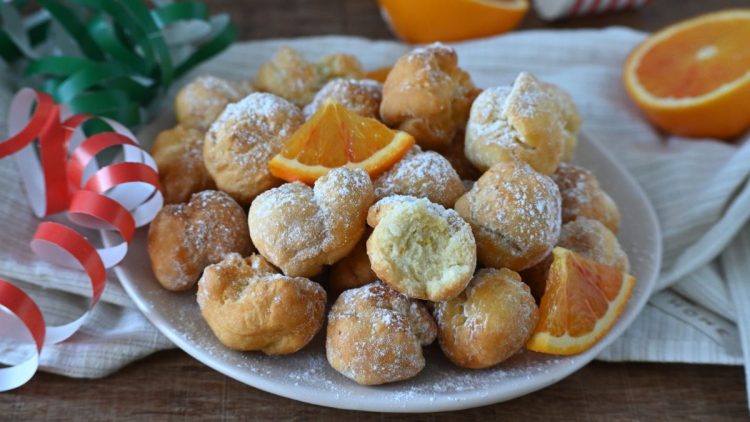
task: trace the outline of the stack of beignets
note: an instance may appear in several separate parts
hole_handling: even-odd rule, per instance
[[[326,357],[333,368],[356,383],[374,385],[414,378],[426,365],[423,348],[438,338],[441,349],[451,362],[467,369],[493,367],[524,349],[539,320],[537,301],[543,296],[553,247],[562,246],[602,264],[628,271],[629,262],[616,237],[621,214],[590,170],[568,163],[574,156],[581,119],[569,93],[524,71],[509,85],[477,89],[452,48],[437,43],[408,53],[396,62],[383,84],[366,79],[361,63],[349,54],[331,54],[312,64],[291,48],[284,48],[259,68],[254,84],[203,76],[184,86],[174,102],[179,125],[159,135],[153,150],[168,204],[149,227],[149,253],[156,278],[168,290],[189,290],[198,281],[197,301],[204,319],[220,341],[231,349],[277,354],[295,353],[309,343],[326,321],[326,297],[334,302],[327,316]],[[379,119],[392,128],[410,132],[418,143],[393,166],[372,180],[366,171],[342,167],[332,170],[309,186],[299,182],[284,183],[270,174],[267,162],[281,150],[287,138],[331,98],[362,116]]]

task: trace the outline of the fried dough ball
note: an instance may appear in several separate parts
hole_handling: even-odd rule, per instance
[[[457,199],[465,192],[463,184],[460,178],[449,162],[441,155],[432,151],[423,151],[418,146],[414,146],[404,157],[391,168],[378,177],[374,182],[374,190],[376,199],[381,199],[393,195],[405,195],[426,198],[433,202],[448,208],[452,207]]]
[[[459,68],[457,53],[451,48],[437,43],[426,47],[416,49],[398,60],[388,75],[383,88],[383,99],[380,109],[380,114],[383,122],[390,126],[407,132],[413,135],[420,146],[427,149],[436,149],[449,146],[457,130],[465,128],[471,104],[478,92],[468,73]]]
[[[464,141],[465,135],[463,129],[456,132],[453,140],[449,146],[448,146],[437,151],[446,158],[451,164],[461,179],[466,180],[476,180],[483,174],[466,158]]]
[[[270,61],[261,65],[256,76],[255,84],[259,90],[271,93],[290,101],[299,107],[303,107],[311,101],[320,85],[318,70],[314,64],[308,62],[294,49],[287,47],[281,47]]]
[[[618,233],[620,214],[617,205],[607,193],[601,188],[595,175],[587,169],[572,164],[562,163],[552,177],[559,188],[562,198],[562,219],[564,223],[583,217],[594,219],[600,221],[614,233]]]
[[[166,204],[184,202],[188,201],[193,193],[215,188],[215,185],[203,162],[203,151],[204,135],[201,131],[178,125],[171,129],[163,131],[157,136],[151,153],[158,167],[160,183]]]
[[[338,298],[329,312],[326,343],[326,356],[331,366],[341,374],[362,385],[376,385],[408,379],[419,373],[426,365],[421,347],[431,344],[436,336],[436,326],[435,321],[423,305],[379,283],[372,283],[362,287],[345,291]]]
[[[280,274],[262,256],[254,255],[244,259],[238,254],[229,254],[220,262],[207,267],[198,284],[197,301],[204,319],[221,343],[232,349],[243,351],[260,351],[269,355],[280,355],[294,353],[307,345],[322,327],[325,320],[326,292],[319,284],[303,277],[288,277]]]
[[[465,149],[466,157],[480,170],[485,171],[494,164],[518,159],[529,164],[538,172],[549,175],[555,171],[562,157],[564,132],[562,115],[556,101],[534,76],[523,71],[517,78],[511,87],[495,87],[484,90],[472,105],[470,117],[466,128]]]
[[[305,117],[309,119],[329,98],[343,105],[352,111],[364,117],[375,118],[379,118],[379,109],[382,98],[382,84],[376,81],[365,79],[333,79],[326,84],[317,93],[311,103],[304,107],[304,111]]]
[[[337,78],[360,79],[365,78],[366,74],[360,61],[353,55],[342,53],[334,53],[324,57],[318,62],[317,67],[319,78],[323,83]]]
[[[185,127],[192,128],[205,132],[228,104],[236,102],[255,91],[249,82],[228,81],[214,76],[206,75],[197,78],[180,89],[175,98],[175,111],[178,122]]]
[[[331,268],[328,285],[331,296],[336,297],[346,290],[363,286],[378,279],[372,270],[369,258],[367,254],[366,245],[367,240],[371,231],[368,229],[352,251],[346,256],[334,264]]]
[[[539,319],[538,309],[528,287],[517,273],[507,269],[495,269],[487,268],[479,271],[464,291],[457,297],[448,301],[435,303],[434,313],[438,326],[438,336],[441,347],[447,357],[457,366],[474,369],[491,367],[507,359],[522,349],[532,334]]]
[[[506,267],[515,271],[526,269],[540,262],[552,249],[558,241],[561,222],[561,197],[556,185],[549,177],[536,172],[528,165],[519,161],[496,163],[474,184],[473,188],[456,202],[455,209],[472,227],[476,240],[479,261],[485,266],[497,268]]]
[[[615,267],[619,271],[628,272],[630,268],[628,256],[621,247],[614,233],[597,220],[582,217],[562,225],[560,233],[560,239],[557,246],[563,247],[601,264]],[[550,255],[540,263],[522,273],[523,280],[530,286],[535,298],[540,299],[544,292],[547,278],[552,261],[552,256]]]
[[[148,251],[155,277],[164,288],[173,291],[189,290],[196,282],[207,265],[219,262],[227,254],[233,252],[248,254],[254,250],[246,229],[244,210],[224,192],[209,190],[193,194],[188,203],[167,205],[161,209],[150,225],[148,233]]]
[[[581,123],[581,118],[576,106],[571,97],[568,93],[556,85],[542,82],[542,87],[553,99],[562,115],[563,121],[563,148],[562,161],[568,162],[573,159],[577,143],[577,136]]]
[[[355,246],[365,231],[367,212],[373,201],[372,185],[368,174],[362,169],[337,168],[317,180],[313,189],[299,182],[288,183],[263,193],[254,200],[249,210],[248,223],[251,238],[262,255],[289,276],[311,277],[320,273],[324,265],[331,265],[348,254]]]
[[[203,153],[205,166],[219,188],[229,194],[242,205],[247,205],[260,193],[283,182],[275,177],[268,170],[268,161],[283,149],[284,141],[305,121],[301,110],[287,101],[271,94],[263,93],[253,93],[239,102],[229,105],[211,127],[205,138]]]
[[[381,200],[370,208],[366,222],[375,229],[367,242],[367,252],[374,272],[386,284],[409,297],[434,301],[448,300],[459,294],[469,282],[476,266],[477,250],[471,227],[454,211],[433,203],[426,199],[395,195]]]

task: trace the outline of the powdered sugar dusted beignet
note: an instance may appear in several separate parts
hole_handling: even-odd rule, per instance
[[[309,343],[322,326],[325,318],[326,292],[319,284],[305,278],[281,276],[262,256],[254,255],[244,259],[238,254],[229,254],[221,262],[208,266],[198,284],[197,300],[203,316],[211,329],[220,341],[229,348],[242,351],[261,351],[270,355],[290,354],[296,352]]]
[[[614,233],[617,233],[620,220],[620,215],[617,205],[607,193],[601,189],[598,180],[592,172],[582,167],[566,163],[562,163],[552,177],[559,188],[562,198],[562,222],[566,223],[581,217],[591,218],[601,222]]]
[[[168,290],[176,291],[187,290],[195,284],[206,266],[221,261],[226,254],[233,252],[248,254],[254,251],[246,229],[244,211],[232,198],[222,192],[209,190],[194,194],[187,204],[183,203],[168,205],[161,209],[149,227],[148,238],[148,250],[154,274],[159,283]]]
[[[300,109],[282,98],[266,93],[253,93],[237,103],[229,104],[206,134],[203,152],[205,165],[218,187],[243,205],[249,204],[255,196],[272,187],[281,184],[281,180],[274,177],[268,168],[268,163],[272,157],[281,151],[285,140],[303,123],[304,118]]]
[[[484,171],[496,163],[517,160],[521,160],[529,164],[538,172],[549,175],[555,171],[562,157],[564,132],[563,117],[555,100],[534,76],[522,71],[511,87],[495,87],[484,90],[473,103],[469,120],[466,127],[465,152],[468,159],[480,170]]]
[[[459,294],[470,280],[476,265],[477,249],[471,228],[455,211],[445,208],[426,199],[398,195],[388,197],[376,203],[368,212],[367,222],[374,230],[367,242],[367,251],[373,270],[381,280],[398,291],[410,297],[434,301],[447,300]]]
[[[296,50],[288,47],[281,47],[270,61],[262,64],[257,73],[255,83],[259,90],[277,95],[293,103],[299,107],[303,107],[311,101],[319,86],[319,78],[318,71],[315,65],[306,61]]]
[[[418,146],[414,146],[404,157],[391,168],[377,178],[374,182],[374,190],[376,199],[381,199],[393,195],[405,195],[426,198],[433,202],[448,208],[453,206],[456,200],[465,192],[462,181],[447,159],[434,151],[423,151]]]
[[[458,58],[455,50],[442,44],[437,43],[429,46],[416,49],[398,60],[386,78],[383,89],[383,99],[380,110],[381,117],[387,125],[407,132],[414,136],[420,146],[427,149],[435,149],[445,147],[450,144],[456,132],[465,127],[471,105],[478,92],[469,75],[458,66]]]
[[[203,159],[203,151],[204,133],[196,129],[187,128],[181,125],[177,125],[173,128],[161,132],[157,137],[152,148],[152,155],[159,171],[159,178],[165,203],[178,203],[188,201],[193,193],[215,188],[215,184],[205,167]]]
[[[459,296],[448,301],[436,303],[434,313],[439,328],[438,334],[441,347],[447,357],[456,365],[467,368],[485,368],[493,366],[507,359],[522,349],[532,334],[539,317],[537,306],[528,286],[522,282],[519,274],[504,268],[499,270],[487,268],[478,271],[468,286]]]
[[[336,168],[316,181],[313,189],[299,182],[288,183],[263,193],[254,200],[249,210],[248,221],[250,235],[262,255],[287,275],[311,277],[320,273],[324,265],[331,265],[348,254],[354,247],[365,231],[367,211],[373,200],[372,185],[368,174],[360,169]]]
[[[433,342],[436,336],[436,323],[423,305],[379,283],[372,283],[362,287],[345,291],[338,297],[329,314],[326,343],[326,356],[332,367],[343,375],[360,384],[375,385],[408,379],[419,373],[425,365],[422,347]]]
[[[483,265],[496,268],[506,267],[515,271],[519,271],[537,264],[549,253],[558,241],[561,222],[561,199],[557,186],[549,177],[536,172],[528,165],[519,161],[500,162],[489,169],[474,185],[471,190],[456,202],[455,209],[472,227],[477,244],[478,258]]]
[[[376,81],[365,79],[346,79],[338,78],[330,81],[318,91],[311,103],[304,107],[304,113],[306,118],[310,118],[324,103],[326,100],[330,99],[343,105],[352,111],[362,116],[372,118],[378,118],[379,114],[379,109],[382,98],[382,84]]]
[[[175,112],[178,122],[183,126],[196,129],[205,132],[220,114],[228,104],[236,102],[255,91],[249,82],[228,81],[214,76],[206,75],[197,78],[183,87],[175,97]]]

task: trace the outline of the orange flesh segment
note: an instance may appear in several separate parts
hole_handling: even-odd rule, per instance
[[[676,98],[697,97],[713,91],[725,84],[738,79],[745,75],[750,67],[750,22],[746,20],[707,22],[685,31],[679,32],[655,45],[642,57],[636,72],[641,83],[653,96],[665,98]]]
[[[540,320],[528,345],[529,349],[545,353],[568,354],[580,353],[590,347],[606,334],[622,312],[635,284],[634,278],[611,267],[594,262],[558,246],[553,252],[554,259],[549,274],[546,289],[540,305]]]
[[[413,138],[404,132],[392,130],[377,120],[361,116],[348,110],[345,106],[329,100],[301,127],[288,139],[282,150],[268,165],[273,175],[288,181],[298,180],[307,183],[311,183],[331,169],[339,167],[362,168],[374,177],[386,170],[403,157],[415,142]]]

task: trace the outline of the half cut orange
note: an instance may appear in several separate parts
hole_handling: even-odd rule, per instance
[[[703,15],[668,27],[654,34],[634,49],[625,63],[623,76],[626,90],[648,118],[658,127],[675,134],[694,137],[733,138],[750,127],[750,9],[734,9]]]

